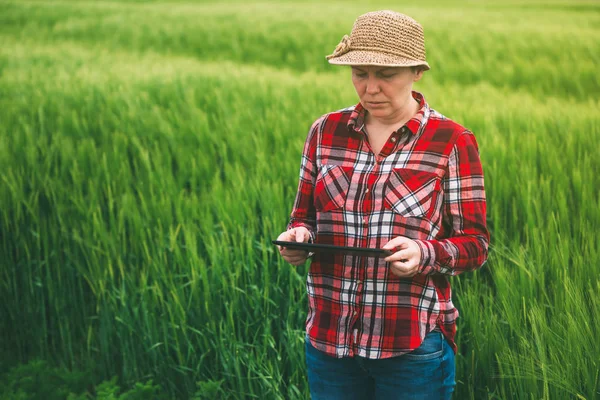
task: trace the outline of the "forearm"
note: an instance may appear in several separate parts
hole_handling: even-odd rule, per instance
[[[315,163],[315,150],[317,146],[318,136],[318,128],[322,118],[313,123],[306,139],[300,166],[298,186],[287,229],[292,229],[298,227],[304,227],[310,232],[310,241],[314,243],[316,234],[316,211],[314,206],[313,193],[315,183],[317,175],[317,167]]]

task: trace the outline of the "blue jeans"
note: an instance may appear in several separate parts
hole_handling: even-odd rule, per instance
[[[367,359],[359,356],[343,358],[334,358],[314,348],[306,336],[305,343],[306,360],[311,399],[315,400],[360,399],[368,400],[407,399],[422,400],[437,399],[450,399],[455,386],[455,356],[451,347],[439,331],[431,331],[425,338],[421,346],[411,352],[401,356],[383,359]]]

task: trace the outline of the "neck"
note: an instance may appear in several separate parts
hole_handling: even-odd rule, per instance
[[[409,97],[402,107],[392,114],[385,117],[373,117],[368,111],[365,118],[366,124],[380,126],[385,128],[398,127],[398,128],[402,126],[413,116],[419,111],[420,107],[419,103],[410,94]]]

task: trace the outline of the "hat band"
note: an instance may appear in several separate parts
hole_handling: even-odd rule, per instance
[[[353,51],[366,51],[384,53],[390,55],[396,56],[407,59],[412,61],[427,62],[423,59],[418,59],[403,52],[376,47],[356,46],[352,46],[352,48],[348,50],[348,52]]]

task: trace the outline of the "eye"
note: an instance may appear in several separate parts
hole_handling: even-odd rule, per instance
[[[389,74],[383,75],[384,74],[380,75],[382,78],[387,79],[394,77],[397,74]]]
[[[367,74],[365,73],[363,73],[355,72],[355,76],[359,78],[366,78]]]

